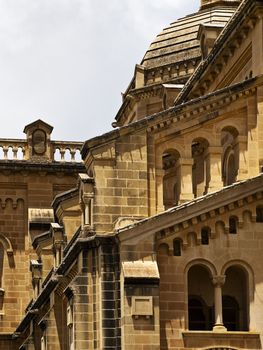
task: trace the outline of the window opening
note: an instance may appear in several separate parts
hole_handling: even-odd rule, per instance
[[[209,240],[210,230],[207,228],[202,228],[201,233],[201,244],[203,245],[207,245],[209,244]]]
[[[232,234],[236,234],[237,232],[237,218],[233,217],[230,217],[229,220],[229,233]]]
[[[258,222],[262,223],[263,221],[263,207],[257,207],[256,210],[256,222]]]
[[[174,256],[181,256],[181,241],[179,239],[175,239],[173,242]]]

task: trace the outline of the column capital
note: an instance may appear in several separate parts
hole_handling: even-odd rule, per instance
[[[212,282],[215,287],[222,287],[224,285],[226,276],[224,275],[216,275],[218,276],[213,276],[212,278]]]

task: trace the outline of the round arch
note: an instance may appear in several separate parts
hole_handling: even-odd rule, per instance
[[[217,275],[217,270],[213,263],[208,260],[204,259],[195,259],[188,262],[188,263],[185,267],[184,272],[187,277],[188,272],[192,266],[193,267],[195,265],[203,266],[204,267],[208,270],[211,277],[212,279],[212,277]]]
[[[13,250],[11,242],[8,238],[1,234],[0,235],[0,244],[2,244],[4,248],[5,252],[6,250],[7,255],[13,255]]]

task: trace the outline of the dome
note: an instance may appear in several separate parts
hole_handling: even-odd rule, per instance
[[[159,34],[151,44],[144,57],[141,64],[148,69],[156,68],[162,66],[168,65],[172,63],[178,63],[190,60],[200,59],[201,53],[200,43],[198,39],[198,32],[200,24],[211,24],[224,26],[228,21],[235,11],[236,6],[223,6],[212,4],[215,6],[202,9],[198,12],[179,19],[172,23]],[[236,1],[228,1],[232,5],[237,3]],[[203,1],[207,3],[209,1]]]
[[[189,79],[202,59],[210,52],[218,35],[235,12],[239,1],[227,0],[201,0],[201,6],[199,11],[179,19],[168,26],[159,34],[151,44],[142,60],[140,65],[136,65],[135,72],[132,80],[122,97],[123,99],[122,104],[115,118],[114,127],[127,124],[158,112],[172,105],[179,92],[182,87]]]

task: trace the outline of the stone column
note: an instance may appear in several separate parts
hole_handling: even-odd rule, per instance
[[[222,286],[224,285],[225,281],[225,275],[217,275],[219,276],[215,276],[212,278],[212,282],[214,286],[214,290],[215,316],[215,323],[213,329],[213,331],[219,332],[223,332],[227,330],[224,326],[223,323],[223,317],[222,298]]]
[[[178,173],[180,184],[180,190],[179,203],[183,203],[192,200],[194,197],[193,192],[192,171],[193,164],[194,162],[192,158],[180,158],[178,161],[178,167],[179,165]]]
[[[161,212],[164,211],[163,196],[163,186],[164,170],[162,169],[157,169],[155,170],[156,182],[156,188],[157,206],[157,212]]]
[[[206,191],[207,193],[212,192],[218,190],[223,187],[222,174],[222,147],[220,146],[209,146],[207,149],[207,153],[205,157],[205,161],[206,165],[205,169],[206,173]]]

